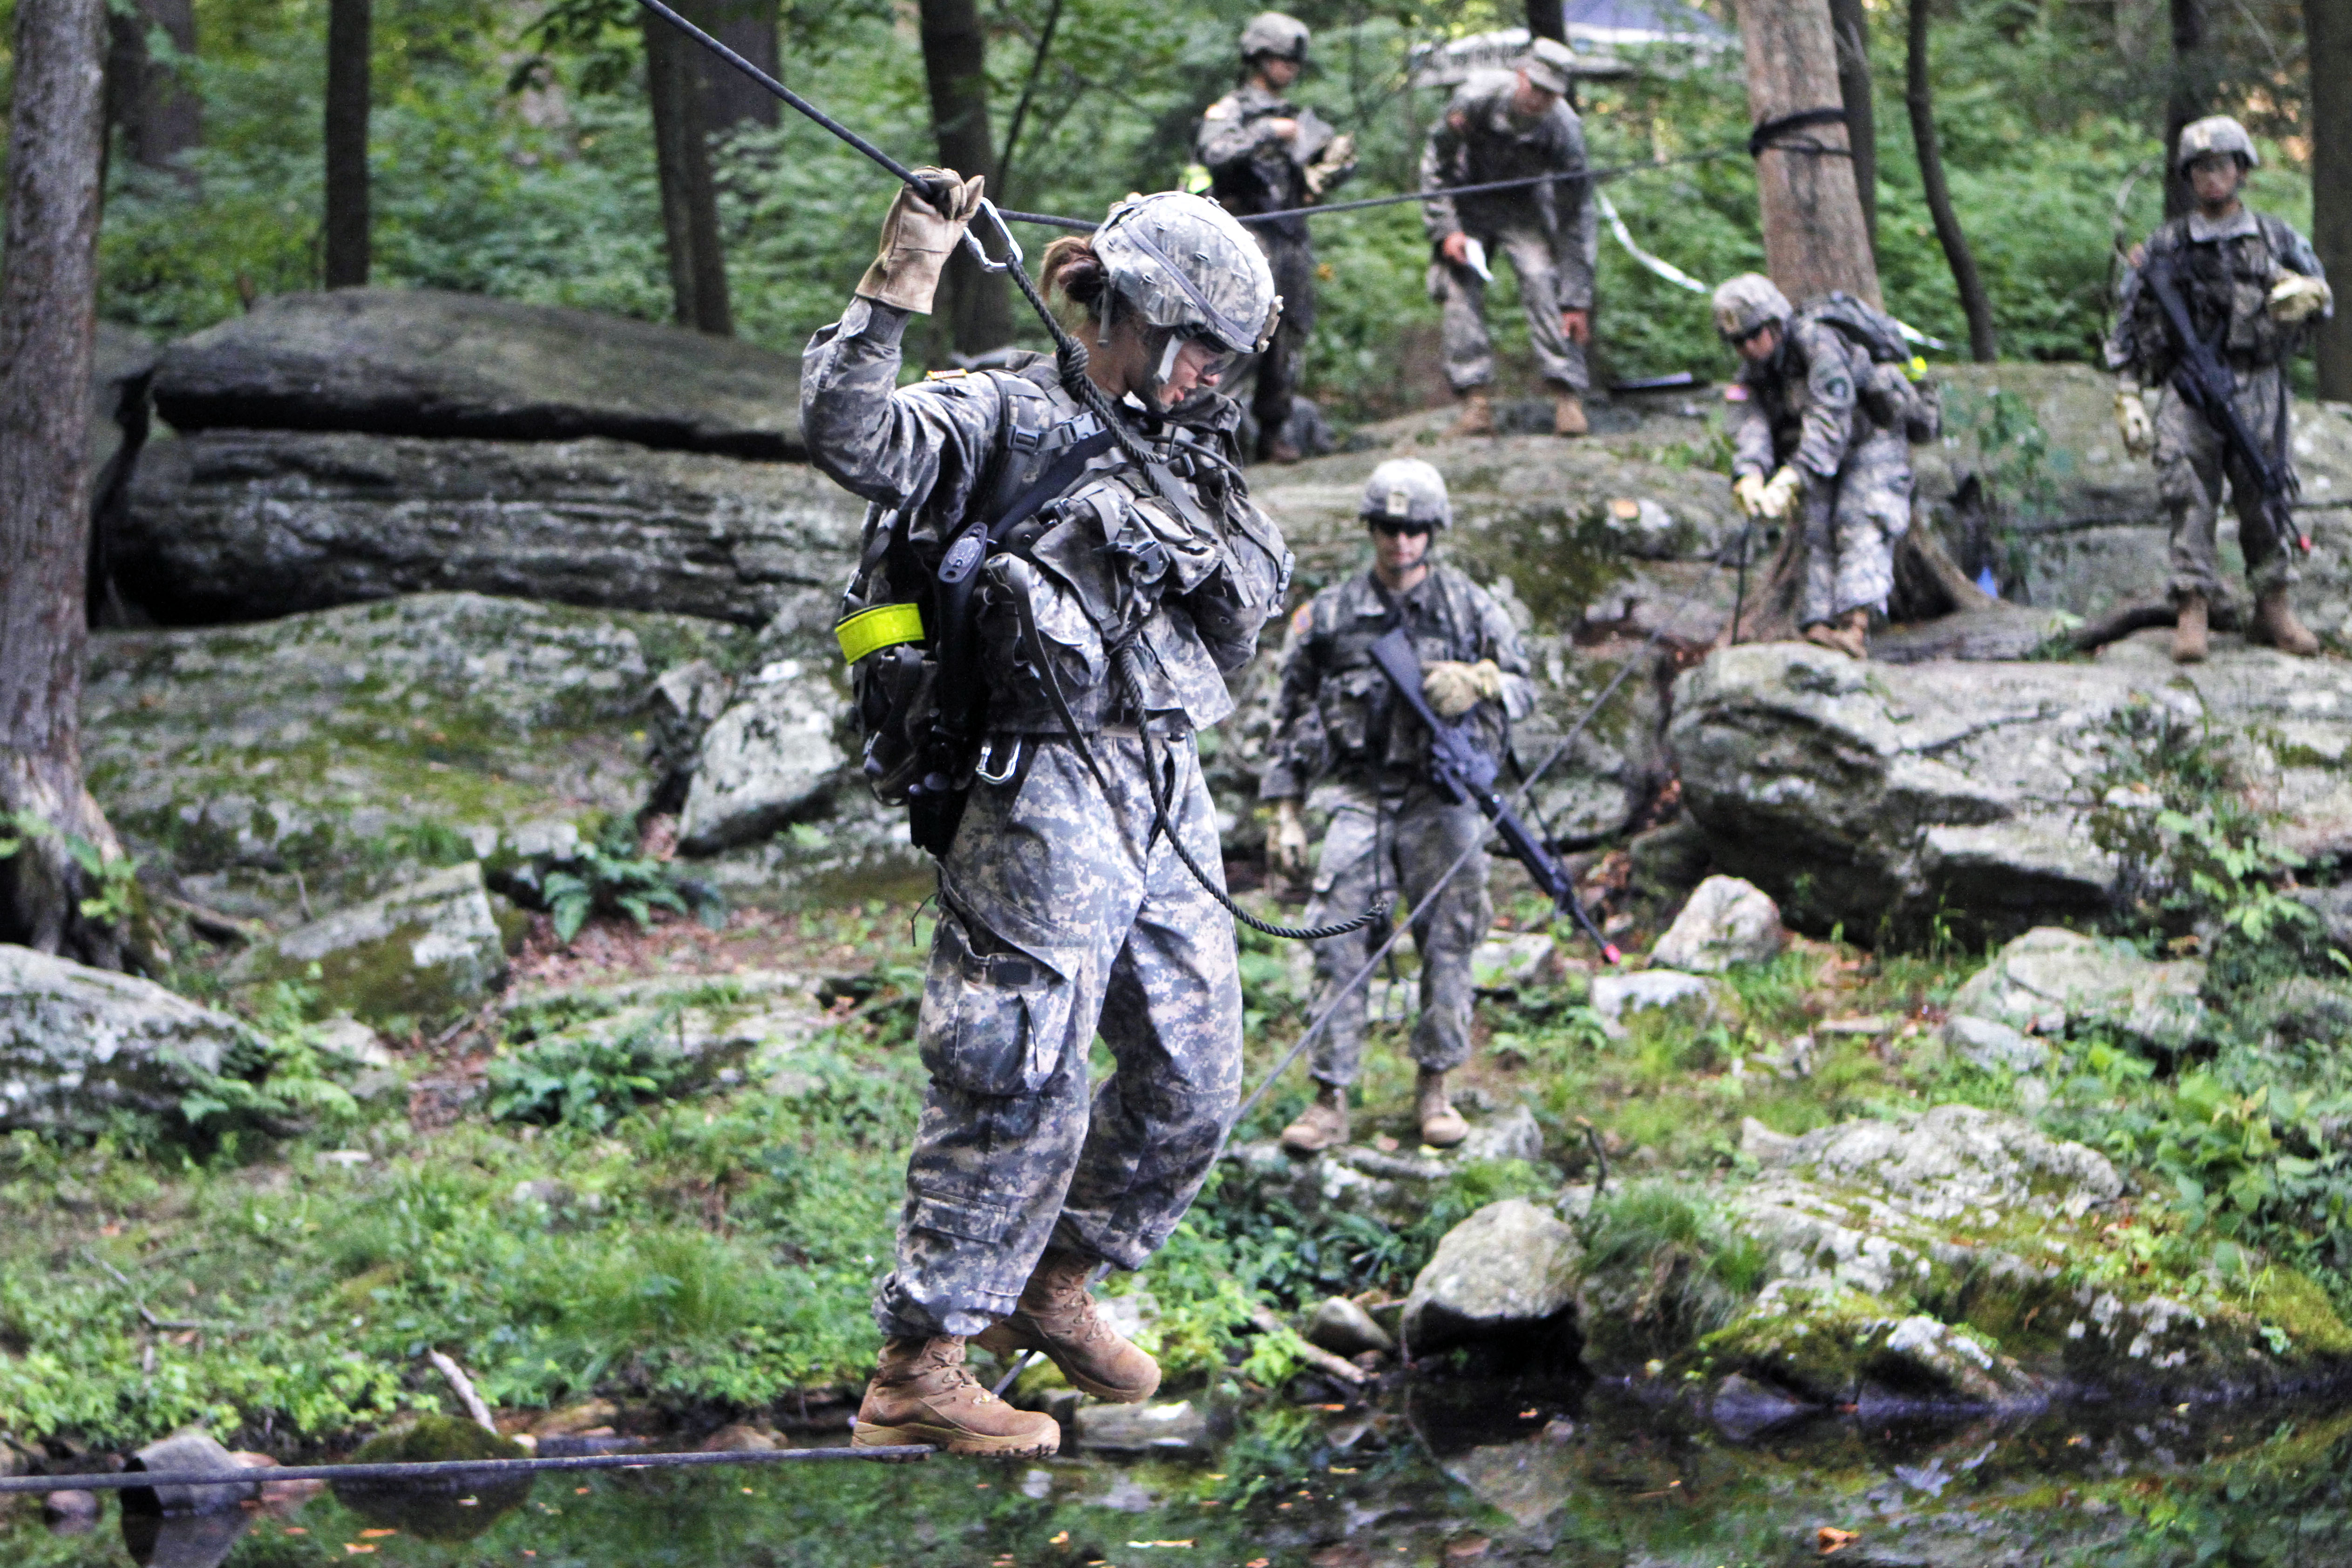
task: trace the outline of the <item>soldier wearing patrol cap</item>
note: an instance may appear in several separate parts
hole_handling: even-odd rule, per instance
[[[2116,417],[2125,446],[2135,455],[2153,455],[2171,528],[2169,595],[2178,612],[2171,656],[2181,664],[2207,656],[2209,608],[2228,596],[2220,573],[2215,531],[2221,483],[2229,478],[2239,513],[2246,576],[2257,597],[2249,635],[2292,654],[2317,653],[2319,641],[2298,622],[2287,601],[2294,567],[2261,519],[2261,485],[2230,453],[2223,436],[2168,383],[2179,357],[2154,291],[2144,284],[2147,264],[2162,260],[2179,282],[2192,326],[2234,375],[2237,409],[2250,430],[2293,477],[2285,364],[2305,345],[2312,321],[2332,315],[2332,294],[2309,242],[2283,220],[2247,209],[2239,193],[2260,157],[2243,126],[2228,116],[2212,116],[2182,128],[2174,164],[2195,195],[2194,210],[2160,226],[2134,256],[2105,353],[2108,367],[2119,374]],[[2152,421],[2140,389],[2161,386]]]
[[[1483,315],[1487,275],[1479,268],[1479,255],[1507,257],[1516,273],[1538,369],[1555,393],[1555,429],[1560,435],[1583,435],[1589,427],[1581,399],[1590,383],[1587,363],[1597,250],[1596,203],[1585,179],[1558,180],[1482,194],[1453,196],[1454,188],[1547,174],[1577,174],[1588,167],[1581,120],[1567,102],[1576,58],[1563,43],[1537,37],[1510,71],[1475,71],[1458,89],[1429,134],[1420,168],[1425,227],[1436,253],[1428,275],[1431,298],[1441,305],[1445,373],[1461,404],[1454,434],[1492,434],[1494,358]]]
[[[1354,141],[1283,96],[1304,70],[1310,34],[1303,23],[1279,12],[1266,12],[1252,19],[1240,35],[1244,82],[1204,111],[1197,134],[1196,155],[1210,178],[1209,194],[1228,211],[1241,216],[1312,206],[1355,171]],[[1293,411],[1301,362],[1314,319],[1316,267],[1307,218],[1297,216],[1245,225],[1265,251],[1285,309],[1273,343],[1255,361],[1252,410],[1257,427],[1256,456],[1287,462],[1301,455],[1284,434]]]
[[[1430,559],[1433,536],[1452,520],[1444,480],[1428,462],[1407,458],[1381,463],[1369,478],[1360,507],[1374,553],[1370,569],[1324,590],[1294,614],[1284,653],[1275,730],[1259,792],[1274,814],[1267,842],[1270,869],[1296,882],[1306,870],[1308,845],[1302,800],[1330,818],[1314,873],[1309,924],[1342,917],[1391,891],[1414,906],[1463,852],[1484,841],[1487,826],[1475,804],[1456,803],[1428,780],[1429,734],[1395,695],[1369,650],[1387,632],[1402,625],[1414,641],[1429,706],[1444,719],[1471,715],[1480,742],[1500,759],[1511,723],[1533,710],[1530,666],[1519,634],[1499,601],[1454,567]],[[1420,1069],[1415,1116],[1423,1143],[1442,1147],[1460,1143],[1468,1126],[1451,1104],[1444,1080],[1470,1057],[1471,957],[1491,920],[1485,856],[1475,855],[1412,930],[1421,962],[1421,1009],[1411,1048]],[[1308,1155],[1347,1141],[1347,1088],[1358,1076],[1365,1022],[1364,993],[1360,987],[1342,997],[1312,1061],[1318,1098],[1281,1135],[1286,1149]],[[1314,945],[1321,1009],[1386,935],[1376,926]]]

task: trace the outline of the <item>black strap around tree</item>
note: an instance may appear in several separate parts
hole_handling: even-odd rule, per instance
[[[1846,110],[1842,107],[1825,107],[1795,111],[1762,121],[1755,126],[1746,145],[1750,157],[1759,157],[1764,151],[1772,150],[1836,156],[1852,156],[1851,148],[1836,148],[1808,138],[1791,142],[1779,140],[1784,133],[1813,125],[1849,122]]]

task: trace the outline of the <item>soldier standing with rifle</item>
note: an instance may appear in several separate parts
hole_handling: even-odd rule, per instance
[[[2220,575],[2215,532],[2221,483],[2228,478],[2239,517],[2247,578],[2256,600],[2250,637],[2300,657],[2317,653],[2319,641],[2297,621],[2287,601],[2298,538],[2288,506],[2297,487],[2289,441],[2290,402],[2284,365],[2304,346],[2311,321],[2332,315],[2332,294],[2312,246],[2285,222],[2244,207],[2240,192],[2259,157],[2243,125],[2225,115],[2186,125],[2179,136],[2175,168],[2195,193],[2195,210],[2159,227],[2133,259],[2105,350],[2106,364],[2120,376],[2116,412],[2123,443],[2135,456],[2153,453],[2171,527],[2169,596],[2177,611],[2171,657],[2186,664],[2207,657],[2210,608],[2228,598]],[[2153,422],[2141,395],[2147,386],[2161,387]]]
[[[1285,652],[1274,738],[1260,792],[1275,811],[1267,845],[1271,869],[1296,881],[1306,869],[1308,845],[1301,802],[1311,787],[1331,817],[1315,873],[1309,925],[1322,924],[1326,911],[1360,909],[1395,886],[1415,905],[1465,849],[1483,841],[1488,826],[1477,804],[1454,800],[1430,779],[1431,733],[1398,699],[1371,650],[1389,632],[1403,629],[1422,665],[1421,690],[1438,716],[1451,720],[1471,716],[1481,748],[1498,760],[1507,746],[1507,723],[1531,712],[1535,695],[1522,640],[1500,603],[1457,569],[1429,559],[1433,534],[1450,524],[1450,503],[1442,476],[1421,459],[1394,459],[1373,470],[1360,506],[1375,554],[1371,569],[1325,590],[1294,614]],[[1470,1057],[1471,956],[1491,921],[1484,855],[1457,875],[1412,932],[1421,961],[1421,1012],[1412,1046],[1420,1068],[1416,1115],[1423,1142],[1444,1148],[1461,1142],[1468,1127],[1447,1096],[1444,1077]],[[1318,1098],[1281,1135],[1286,1149],[1308,1155],[1345,1142],[1349,1134],[1347,1089],[1359,1073],[1366,1007],[1360,988],[1343,997],[1313,1056]],[[1386,933],[1370,929],[1315,945],[1321,1010]]]
[[[1452,195],[1449,189],[1547,174],[1581,174],[1588,163],[1580,119],[1564,99],[1573,82],[1574,55],[1556,39],[1536,38],[1510,71],[1475,71],[1458,89],[1429,134],[1420,168],[1424,225],[1435,252],[1429,276],[1430,297],[1441,305],[1445,373],[1461,406],[1454,434],[1490,434],[1495,428],[1489,387],[1496,372],[1483,314],[1490,256],[1505,256],[1515,269],[1538,369],[1555,393],[1555,431],[1562,436],[1583,436],[1590,427],[1580,397],[1591,384],[1587,362],[1598,241],[1596,205],[1586,180],[1575,177],[1477,194]]]
[[[1209,194],[1229,212],[1241,216],[1311,206],[1355,170],[1354,141],[1282,97],[1304,70],[1310,34],[1305,24],[1279,12],[1266,12],[1249,21],[1239,39],[1244,77],[1240,87],[1206,109],[1197,133],[1197,158],[1210,176]],[[1247,226],[1266,256],[1284,308],[1273,344],[1256,361],[1251,409],[1257,426],[1256,456],[1281,462],[1297,461],[1301,452],[1286,436],[1315,308],[1316,267],[1307,218],[1295,216]]]

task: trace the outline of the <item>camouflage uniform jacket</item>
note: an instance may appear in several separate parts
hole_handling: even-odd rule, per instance
[[[1307,184],[1306,170],[1334,139],[1331,129],[1318,119],[1252,79],[1205,110],[1196,137],[1196,156],[1211,175],[1210,195],[1230,213],[1244,215],[1303,207],[1317,199]],[[1252,228],[1270,228],[1285,239],[1303,242],[1309,237],[1307,219],[1302,215]],[[1271,122],[1281,118],[1300,121],[1297,134],[1287,140],[1273,131]],[[1326,190],[1341,182],[1335,177]]]
[[[1425,230],[1433,243],[1456,231],[1486,236],[1530,224],[1549,236],[1560,275],[1558,305],[1562,309],[1590,309],[1598,250],[1597,210],[1587,181],[1560,181],[1479,195],[1450,196],[1447,188],[1585,170],[1588,152],[1580,118],[1562,100],[1532,124],[1522,120],[1511,108],[1517,78],[1510,71],[1475,72],[1456,90],[1425,141],[1420,173]]]
[[[1194,730],[1220,722],[1234,707],[1223,676],[1253,656],[1257,632],[1286,592],[1291,559],[1277,529],[1253,501],[1229,457],[1237,408],[1212,395],[1175,421],[1130,418],[1153,459],[1154,476],[1137,473],[1115,448],[1101,455],[1065,497],[1043,509],[982,568],[979,621],[992,730],[1058,734],[1065,727],[1035,654],[1041,643],[1062,697],[1082,732],[1136,720],[1110,695],[1109,652],[1130,644],[1139,652],[1147,713],[1179,716]],[[859,298],[836,324],[818,331],[804,355],[801,416],[814,463],[869,503],[860,580],[887,569],[897,549],[926,571],[971,517],[1000,512],[1062,449],[1097,430],[1093,418],[1059,385],[1050,359],[1031,355],[1008,371],[947,374],[898,389],[904,311]]]
[[[2178,360],[2161,308],[2143,277],[2147,260],[2171,258],[2193,328],[2232,368],[2245,370],[2282,363],[2302,350],[2313,322],[2276,323],[2266,313],[2267,294],[2286,271],[2324,278],[2323,265],[2307,241],[2284,221],[2243,208],[2217,225],[2198,212],[2167,222],[2149,237],[2142,264],[2126,272],[2117,316],[2105,350],[2109,370],[2134,371],[2147,386],[2159,383],[2169,376]],[[2328,319],[2333,308],[2313,319]]]
[[[1897,422],[1875,416],[1864,393],[1885,379],[1901,380],[1899,370],[1874,365],[1869,352],[1834,328],[1800,313],[1790,321],[1774,353],[1761,362],[1743,360],[1729,393],[1742,394],[1749,412],[1735,429],[1734,475],[1768,474],[1790,462],[1821,480],[1835,479],[1853,450],[1876,432]]]
[[[1294,613],[1285,650],[1270,755],[1261,779],[1260,799],[1298,798],[1327,773],[1400,791],[1422,772],[1427,759],[1428,735],[1417,717],[1396,702],[1392,685],[1369,654],[1372,643],[1400,622],[1408,629],[1423,668],[1436,661],[1494,661],[1504,674],[1502,703],[1482,703],[1473,709],[1481,741],[1499,760],[1508,742],[1508,724],[1532,712],[1535,697],[1528,658],[1518,632],[1499,601],[1460,570],[1441,561],[1408,593],[1392,595],[1369,570],[1326,589]]]

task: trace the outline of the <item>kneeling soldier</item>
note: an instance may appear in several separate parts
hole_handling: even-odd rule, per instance
[[[1307,844],[1300,800],[1311,786],[1331,817],[1315,873],[1309,924],[1344,917],[1392,888],[1416,904],[1464,851],[1483,841],[1488,828],[1477,806],[1451,801],[1426,779],[1430,735],[1400,702],[1369,650],[1384,633],[1402,625],[1414,641],[1431,707],[1444,719],[1474,713],[1481,739],[1498,758],[1507,743],[1507,724],[1530,713],[1535,697],[1524,646],[1502,604],[1457,569],[1430,560],[1433,535],[1450,522],[1450,501],[1437,469],[1419,459],[1396,459],[1374,469],[1360,508],[1375,553],[1372,569],[1325,590],[1294,615],[1285,653],[1275,736],[1260,793],[1275,810],[1268,845],[1271,870],[1295,879],[1305,870]],[[1446,1095],[1445,1076],[1469,1059],[1472,955],[1491,922],[1485,856],[1475,856],[1412,930],[1421,962],[1421,1012],[1411,1047],[1420,1068],[1416,1112],[1423,1141],[1443,1148],[1461,1142],[1468,1128]],[[1366,1017],[1360,987],[1343,998],[1312,1060],[1318,1097],[1281,1136],[1286,1149],[1310,1154],[1347,1141],[1346,1088],[1358,1075]],[[1386,936],[1376,927],[1315,945],[1320,1010]]]

